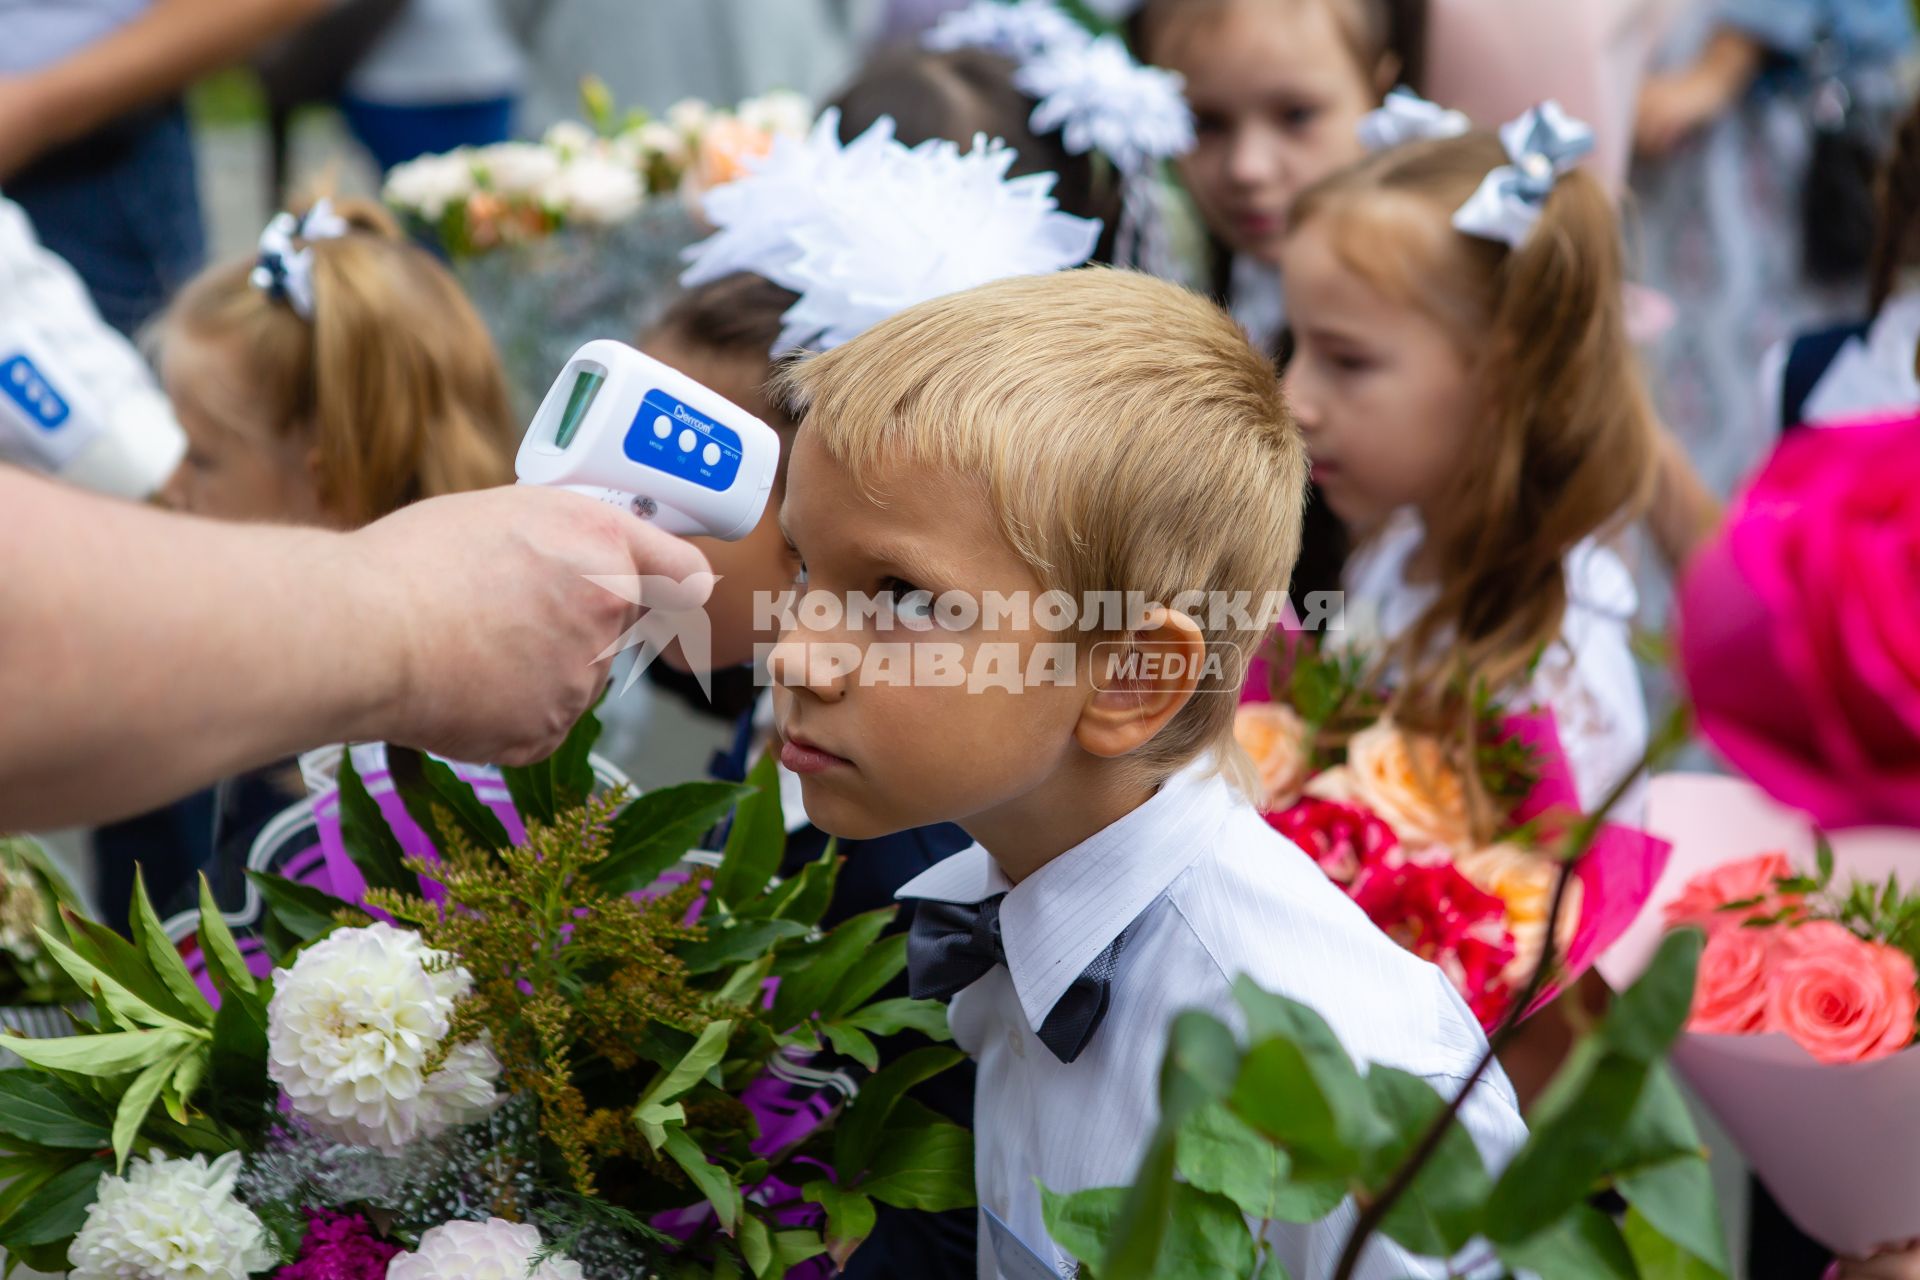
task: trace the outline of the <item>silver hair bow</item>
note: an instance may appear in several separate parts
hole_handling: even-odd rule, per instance
[[[285,301],[302,318],[311,322],[314,314],[313,258],[312,243],[317,240],[342,237],[350,231],[349,224],[334,211],[329,200],[321,198],[299,219],[289,212],[278,213],[263,230],[258,241],[258,260],[248,279],[270,297]]]
[[[1368,151],[1379,151],[1417,141],[1458,137],[1470,131],[1472,123],[1464,113],[1442,107],[1403,87],[1389,93],[1381,106],[1363,117],[1359,126],[1359,137]]]
[[[1545,202],[1561,176],[1572,170],[1596,145],[1591,127],[1568,116],[1556,101],[1546,101],[1501,128],[1500,136],[1512,163],[1495,168],[1453,218],[1453,226],[1466,235],[1502,242],[1516,249],[1525,245],[1542,216]]]

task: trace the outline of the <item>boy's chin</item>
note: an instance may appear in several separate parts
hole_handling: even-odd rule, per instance
[[[879,817],[869,808],[862,806],[843,795],[826,794],[825,786],[803,780],[802,790],[808,818],[812,825],[841,840],[873,840],[921,825],[929,825],[934,819],[924,822]]]

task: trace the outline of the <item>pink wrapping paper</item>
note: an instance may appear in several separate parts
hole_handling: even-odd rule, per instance
[[[1673,1055],[1674,1065],[1719,1120],[1788,1216],[1805,1232],[1838,1253],[1867,1256],[1882,1246],[1920,1236],[1920,1048],[1863,1065],[1823,1066],[1784,1033],[1732,1037],[1685,1032]],[[1673,844],[1671,856],[1640,916],[1598,960],[1599,972],[1617,989],[1632,983],[1647,966],[1665,931],[1662,910],[1692,877],[1725,862],[1779,849],[1808,874],[1815,870],[1815,833],[1804,815],[1776,804],[1745,779],[1674,773],[1654,778],[1651,789],[1649,827]],[[1862,828],[1830,835],[1839,887],[1852,878],[1879,881],[1896,872],[1908,883],[1920,874],[1920,831]]]

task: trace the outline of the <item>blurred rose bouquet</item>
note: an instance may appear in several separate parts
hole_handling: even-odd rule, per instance
[[[691,196],[741,176],[753,159],[766,153],[779,134],[803,134],[813,120],[809,102],[799,95],[777,91],[724,110],[693,99],[678,103],[657,120],[636,111],[617,116],[602,85],[589,81],[582,93],[590,122],[566,121],[554,125],[539,142],[509,142],[421,157],[395,167],[388,175],[383,198],[405,218],[430,234],[455,259],[540,240],[566,227],[607,228],[629,221],[650,199],[678,193]]]
[[[1580,817],[1568,767],[1550,714],[1508,715],[1483,700],[1475,708],[1474,744],[1457,743],[1395,721],[1385,691],[1368,686],[1369,663],[1355,651],[1313,652],[1303,646],[1292,653],[1280,701],[1270,701],[1266,680],[1250,679],[1235,724],[1236,741],[1256,765],[1267,822],[1303,849],[1395,941],[1443,969],[1485,1027],[1495,1026],[1529,979],[1545,949],[1559,869],[1558,846]],[[1554,940],[1559,984],[1579,975],[1638,911],[1664,862],[1665,846],[1637,831],[1609,824],[1602,826],[1562,897]]]

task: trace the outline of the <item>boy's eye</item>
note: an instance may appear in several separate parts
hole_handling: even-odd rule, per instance
[[[1374,362],[1368,357],[1353,355],[1335,355],[1330,358],[1330,363],[1338,370],[1345,373],[1355,374],[1364,372],[1374,367]]]
[[[1290,130],[1303,130],[1311,126],[1318,118],[1321,113],[1319,106],[1295,105],[1283,109],[1281,113],[1281,121],[1284,127]]]
[[[931,626],[934,616],[934,594],[897,577],[886,577],[880,583],[880,594],[889,601],[895,619],[910,627],[918,629]]]

